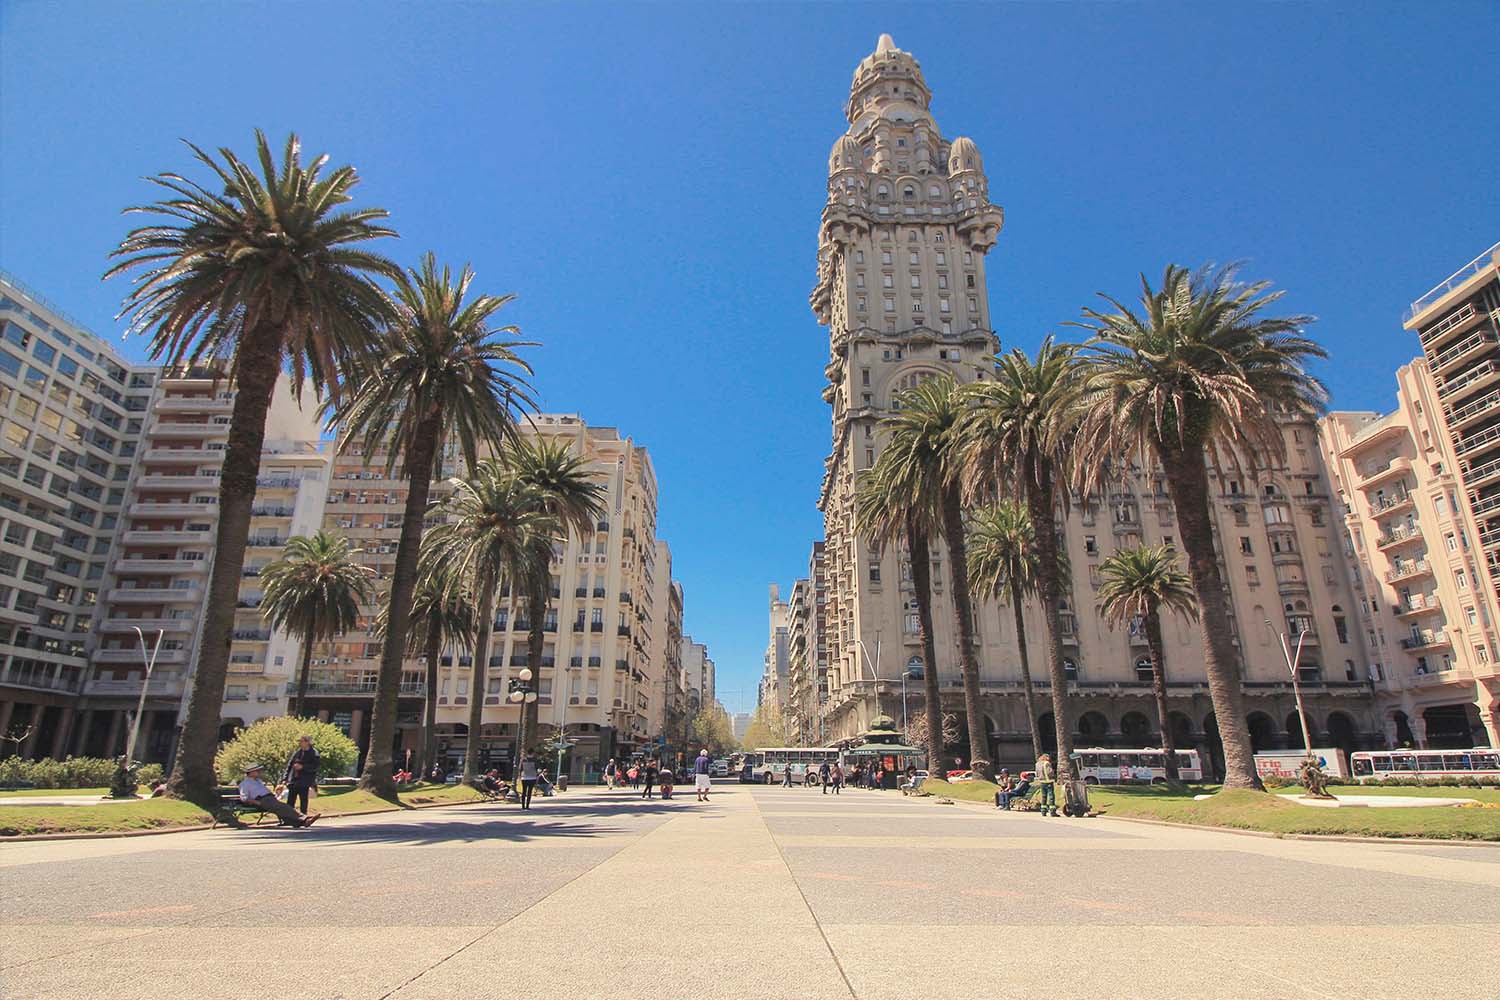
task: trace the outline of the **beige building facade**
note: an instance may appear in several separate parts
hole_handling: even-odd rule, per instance
[[[817,745],[825,740],[824,712],[828,699],[828,667],[826,603],[826,576],[824,570],[824,543],[815,541],[809,558],[808,575],[794,582],[787,610],[788,632],[788,692],[786,709],[806,745]]]
[[[820,503],[825,516],[828,668],[824,730],[827,740],[853,737],[881,713],[898,718],[921,707],[921,684],[901,680],[923,669],[910,570],[901,551],[882,552],[867,541],[852,505],[857,475],[874,464],[882,443],[879,425],[897,392],[939,372],[974,380],[1000,345],[990,322],[984,262],[1004,219],[991,200],[978,149],[969,138],[943,139],[929,109],[931,96],[916,60],[885,37],[856,70],[847,111],[849,130],[835,143],[819,238],[818,282],[810,301],[831,342],[824,399],[832,406],[833,438]],[[1250,728],[1258,749],[1286,747],[1302,739],[1279,635],[1306,633],[1301,666],[1313,739],[1353,748],[1384,740],[1374,711],[1365,638],[1355,626],[1358,602],[1342,551],[1343,542],[1313,422],[1286,422],[1286,461],[1277,467],[1221,476],[1214,509],[1231,594]],[[1080,745],[1141,746],[1159,740],[1143,638],[1105,625],[1096,609],[1100,564],[1112,551],[1142,542],[1171,542],[1177,528],[1159,471],[1132,468],[1103,495],[1075,498],[1063,523],[1065,542],[1075,577],[1063,610],[1070,703]],[[1029,752],[1029,725],[1022,705],[1015,630],[1010,609],[984,604],[976,614],[986,735],[993,760],[1020,763]],[[1196,625],[1171,620],[1165,624],[1171,722],[1179,745],[1219,752]],[[946,707],[961,705],[955,622],[945,550],[935,543],[932,556],[937,669]],[[1052,724],[1043,664],[1041,615],[1026,609],[1029,648],[1043,701],[1033,725],[1050,735]]]

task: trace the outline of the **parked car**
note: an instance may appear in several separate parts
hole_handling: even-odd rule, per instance
[[[723,758],[712,761],[712,775],[715,777],[728,777],[730,770],[729,761]]]

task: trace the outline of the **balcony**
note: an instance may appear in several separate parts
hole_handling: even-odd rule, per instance
[[[588,659],[588,667],[595,669],[600,668],[602,663],[602,658],[598,656],[590,656]]]
[[[201,558],[194,559],[180,558],[155,558],[133,559],[118,559],[113,568],[119,573],[161,572],[166,573],[205,573],[208,568],[208,560]]]
[[[1401,649],[1411,651],[1418,651],[1451,646],[1451,641],[1446,630],[1442,629],[1416,631],[1411,635],[1400,640]]]
[[[632,603],[632,594],[628,591],[622,591],[619,595],[619,602],[627,604]]]
[[[250,642],[266,642],[270,640],[271,634],[269,630],[261,629],[236,629],[231,632],[233,641]]]
[[[628,625],[622,625],[617,627],[617,636],[629,636],[631,633],[631,627]]]
[[[1410,679],[1410,687],[1430,687],[1439,686],[1451,683],[1473,683],[1473,673],[1469,668],[1450,663],[1449,669],[1443,670],[1430,670],[1426,673],[1414,672]]]
[[[1437,597],[1419,594],[1412,597],[1409,601],[1395,605],[1392,610],[1399,617],[1405,617],[1440,612],[1442,609]]]
[[[1376,484],[1394,477],[1406,474],[1411,471],[1411,465],[1409,460],[1405,458],[1397,458],[1384,466],[1368,470],[1360,470],[1360,486],[1367,489]]]
[[[268,505],[257,505],[252,507],[251,516],[256,517],[288,518],[293,516],[294,511],[292,507]]]
[[[1496,445],[1500,440],[1500,425],[1495,425],[1473,435],[1462,437],[1456,446],[1455,453],[1462,457]]]
[[[572,668],[581,668],[583,665],[583,656],[574,656],[570,658],[569,665]]]
[[[605,587],[595,587],[592,592],[592,597],[595,599],[602,599],[606,597],[607,591]]]
[[[150,517],[197,517],[207,519],[217,518],[218,508],[216,503],[166,502],[139,501],[130,506],[129,514],[133,516]]]
[[[1415,502],[1414,495],[1408,492],[1404,492],[1395,496],[1383,497],[1371,502],[1371,514],[1378,516],[1391,513],[1412,507]]]
[[[1467,463],[1461,463],[1465,483],[1472,490],[1500,478],[1500,459],[1495,459],[1478,465],[1471,465]]]
[[[629,661],[626,659],[617,659],[615,665],[615,669],[621,671],[629,671]]]
[[[376,683],[373,679],[368,681],[310,683],[308,689],[309,694],[322,695],[372,696],[376,690]],[[425,681],[403,682],[400,686],[400,695],[421,697],[425,692]],[[467,698],[460,698],[457,703],[467,703]]]
[[[191,633],[196,627],[198,621],[194,618],[171,618],[149,617],[132,618],[121,616],[114,616],[101,623],[100,631],[104,633],[121,633],[134,634],[134,629],[139,628],[148,635],[153,632],[159,630],[171,633]]]
[[[61,666],[23,667],[13,663],[0,670],[0,686],[20,687],[34,690],[70,692],[74,693],[81,692],[83,685],[83,676],[80,668],[65,669]]]
[[[136,529],[123,532],[122,539],[125,543],[144,544],[210,544],[214,538],[214,532],[210,530],[144,530]]]
[[[597,633],[603,633],[603,622],[590,622],[590,632]]]
[[[1496,347],[1496,341],[1486,332],[1477,332],[1440,352],[1431,358],[1431,368],[1434,374],[1440,375],[1465,360],[1475,357],[1482,351]]]
[[[148,431],[150,438],[209,437],[227,436],[230,424],[209,422],[195,423],[176,421],[160,421]]]
[[[139,675],[133,678],[121,679],[94,679],[85,686],[88,695],[138,697],[141,691],[141,679]],[[176,698],[182,696],[184,689],[184,678],[179,674],[154,671],[147,686],[148,697],[163,698]],[[137,651],[133,663],[140,664],[139,655]],[[166,656],[167,651],[163,651],[158,663]],[[100,659],[97,653],[94,659]]]
[[[1403,316],[1403,325],[1409,329],[1416,316],[1433,307],[1446,296],[1467,283],[1476,276],[1493,267],[1500,266],[1500,243],[1496,243],[1414,302]]]
[[[1437,378],[1441,397],[1446,398],[1456,398],[1463,394],[1491,384],[1500,379],[1500,362],[1489,359],[1450,379]]]
[[[168,397],[157,401],[155,405],[156,412],[165,414],[180,413],[213,413],[228,414],[232,412],[233,400],[228,399],[201,397],[196,398]]]
[[[97,649],[90,658],[96,663],[143,665],[143,653],[137,644],[127,648],[113,649]],[[184,649],[162,649],[157,652],[156,664],[178,664],[186,662],[188,652]],[[148,643],[148,659],[150,643]]]
[[[202,592],[197,587],[185,588],[167,588],[142,587],[138,588],[118,588],[108,592],[108,600],[114,603],[198,603]]]
[[[1412,542],[1423,540],[1422,531],[1414,527],[1401,525],[1392,529],[1377,539],[1377,548],[1385,549]]]
[[[288,540],[288,536],[260,536],[258,537],[252,537],[247,540],[247,546],[251,548],[280,548],[284,547]]]
[[[1481,499],[1471,494],[1470,499],[1472,511],[1476,517],[1482,516],[1500,508],[1500,492]]]
[[[144,489],[218,489],[220,482],[218,475],[200,474],[149,474],[141,477],[138,481],[138,487]]]
[[[1444,408],[1450,428],[1456,431],[1484,416],[1500,409],[1500,390],[1492,390],[1458,407]]]
[[[574,592],[575,598],[582,599],[588,596],[588,587],[577,587]]]
[[[191,448],[174,448],[152,447],[145,450],[143,457],[145,461],[155,463],[189,463],[214,462],[221,461],[225,453],[225,449]]]
[[[1420,334],[1420,339],[1424,350],[1431,351],[1443,342],[1466,329],[1486,314],[1475,308],[1474,302],[1469,302]]]

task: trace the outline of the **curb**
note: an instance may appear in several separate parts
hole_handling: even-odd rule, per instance
[[[72,833],[35,834],[12,836],[0,836],[0,846],[13,843],[78,840],[112,839],[170,834],[215,829],[210,823],[189,826],[154,828],[145,830],[113,831],[92,831]],[[320,821],[350,819],[367,816],[394,813],[402,813],[417,810],[482,804],[491,800],[482,799],[463,802],[445,802],[413,804],[403,808],[397,807],[374,809],[322,817]],[[226,829],[236,829],[230,825]]]
[[[1181,823],[1170,821],[1114,815],[1106,811],[1092,818],[1098,818],[1163,827],[1230,834],[1268,839],[1297,840],[1316,842],[1355,843],[1382,845],[1423,845],[1454,846],[1484,849],[1500,849],[1500,841],[1440,838],[1380,837],[1334,834],[1278,833],[1267,831],[1199,824]],[[952,798],[951,803],[985,810],[994,808],[984,803]],[[939,797],[934,793],[916,800]]]

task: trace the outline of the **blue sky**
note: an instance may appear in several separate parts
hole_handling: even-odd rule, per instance
[[[853,69],[885,30],[922,62],[943,134],[975,139],[1007,223],[989,262],[991,307],[1003,344],[1030,347],[1102,290],[1130,296],[1140,270],[1157,276],[1164,264],[1245,259],[1248,273],[1287,288],[1286,309],[1320,317],[1312,331],[1334,354],[1323,370],[1339,409],[1390,406],[1394,369],[1417,351],[1398,321],[1407,303],[1500,237],[1492,59],[1500,12],[1495,3],[1331,4],[648,5],[7,3],[0,4],[0,263],[108,338],[123,287],[99,282],[106,254],[128,226],[119,208],[150,196],[142,175],[190,167],[177,138],[247,151],[252,128],[301,133],[306,147],[360,167],[363,201],[388,208],[403,238],[385,249],[404,263],[430,248],[451,262],[473,261],[485,289],[519,295],[508,317],[545,346],[534,355],[545,406],[617,426],[651,450],[662,486],[660,529],[686,589],[686,629],[710,644],[731,709],[751,705],[766,632],[766,584],[791,584],[822,526],[814,504],[829,439],[828,407],[819,399],[827,340],[807,306],[829,146],[846,126],[841,111]]]

